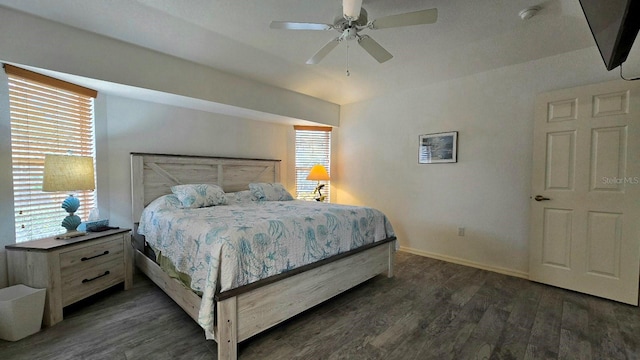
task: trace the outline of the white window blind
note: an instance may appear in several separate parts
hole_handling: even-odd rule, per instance
[[[55,235],[64,231],[61,222],[67,214],[61,207],[61,203],[70,194],[41,192],[45,154],[70,154],[95,157],[93,100],[97,93],[93,90],[6,64],[4,69],[8,75],[11,124],[12,164],[14,198],[16,242],[21,242]],[[81,204],[76,214],[86,221],[89,212],[96,204],[95,193],[91,191],[84,191],[73,194],[79,199]]]
[[[318,196],[313,194],[313,192],[317,185],[317,181],[305,180],[314,164],[322,164],[330,175],[331,141],[331,127],[309,126],[294,126],[296,136],[295,147],[296,190],[296,199],[312,200]],[[322,194],[326,196],[325,202],[330,202],[330,181],[325,181],[325,186],[322,190]]]

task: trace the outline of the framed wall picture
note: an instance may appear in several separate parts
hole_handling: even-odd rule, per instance
[[[457,138],[458,132],[446,132],[444,133],[425,134],[419,136],[419,149],[418,158],[420,164],[445,163],[453,163],[457,162]]]

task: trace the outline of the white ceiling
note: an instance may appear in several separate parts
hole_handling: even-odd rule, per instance
[[[345,104],[389,93],[550,56],[595,45],[577,0],[363,0],[363,6],[368,12],[370,20],[383,16],[431,8],[438,8],[438,20],[436,24],[378,30],[365,32],[395,56],[392,60],[380,65],[355,43],[350,43],[349,50],[351,77],[345,76],[346,60],[346,46],[343,42],[318,65],[306,65],[305,61],[338,33],[334,31],[302,31],[270,30],[269,23],[273,20],[332,23],[341,10],[341,0],[37,0],[0,0],[1,5],[215,68],[223,71],[302,93],[339,104]],[[534,4],[543,8],[534,18],[524,21],[517,14],[523,9]]]

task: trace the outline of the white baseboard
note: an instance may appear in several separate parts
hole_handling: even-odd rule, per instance
[[[489,265],[484,264],[460,258],[415,249],[403,246],[401,245],[399,250],[417,255],[436,259],[458,264],[507,275],[529,280],[529,274],[526,272]]]

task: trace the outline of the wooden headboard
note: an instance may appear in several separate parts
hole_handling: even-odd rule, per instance
[[[248,189],[249,183],[262,182],[280,182],[280,160],[229,158],[201,156],[131,153],[132,214],[134,224],[138,222],[145,206],[155,199],[163,195],[171,193],[171,186],[183,184],[196,184],[201,183],[216,184],[222,187],[225,192],[233,192]]]

